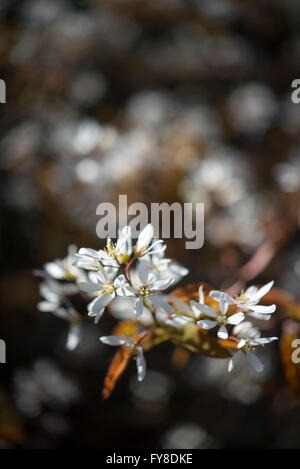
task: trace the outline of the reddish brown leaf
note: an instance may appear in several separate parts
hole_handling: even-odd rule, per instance
[[[170,335],[170,339],[175,345],[180,346],[192,352],[199,353],[209,357],[218,358],[226,358],[231,356],[227,348],[222,346],[217,339],[193,324],[187,324],[184,328],[176,330]]]
[[[268,293],[262,298],[261,303],[267,305],[273,304],[274,303],[276,304],[278,308],[282,308],[284,309],[289,307],[293,302],[293,296],[290,294],[280,289],[276,288],[272,288],[269,293]]]
[[[187,364],[189,360],[191,354],[187,349],[180,347],[175,347],[173,351],[172,356],[171,362],[173,367],[179,370],[183,369]]]
[[[124,321],[126,320],[118,322],[112,331],[112,335],[119,335],[123,337],[124,336],[123,331],[127,334],[131,336],[132,336],[137,333],[138,327],[137,323],[129,322],[131,321]]]
[[[230,349],[237,350],[237,347],[239,340],[234,337],[229,337],[229,338],[225,340],[223,339],[218,339],[218,343],[223,347],[227,349]]]
[[[299,397],[300,393],[300,364],[294,363],[292,360],[292,354],[295,349],[292,344],[295,339],[299,339],[300,335],[300,330],[299,325],[289,320],[284,322],[283,333],[280,340],[280,349],[281,357],[284,369],[285,375],[286,380],[290,389],[294,395]]]
[[[288,307],[285,314],[288,317],[297,321],[300,321],[300,305],[298,304],[293,304]]]
[[[104,384],[102,392],[103,399],[107,399],[110,395],[114,389],[118,381],[128,365],[133,355],[133,351],[128,348],[120,347],[115,354],[112,361],[110,365],[104,381]]]

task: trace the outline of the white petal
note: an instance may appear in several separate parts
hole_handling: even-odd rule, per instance
[[[71,244],[70,246],[69,244],[68,251],[68,258],[71,263],[74,255],[77,251],[77,246],[75,244]]]
[[[119,236],[117,241],[116,246],[117,251],[122,253],[125,254],[131,255],[132,251],[132,242],[131,235],[132,237],[131,229],[129,225],[127,225],[122,228],[119,232]]]
[[[168,313],[173,313],[174,311],[172,307],[161,297],[157,295],[151,294],[150,293],[149,297],[152,303],[157,307]]]
[[[228,308],[229,304],[228,303],[223,296],[222,298],[221,296],[219,304],[220,306],[220,311],[222,315],[226,315]]]
[[[227,323],[234,325],[236,325],[240,323],[244,320],[245,316],[242,312],[238,312],[240,313],[233,314],[232,316],[228,317]]]
[[[263,371],[263,365],[260,360],[254,353],[250,351],[250,352],[247,353],[247,357],[250,363],[253,367],[255,370],[255,371],[259,373]]]
[[[52,312],[56,311],[59,306],[59,303],[50,302],[46,301],[42,301],[38,303],[37,308],[40,310],[38,311],[47,312]]]
[[[97,259],[99,258],[99,254],[96,250],[88,248],[82,248],[78,250],[79,255],[80,255],[92,257],[96,259]]]
[[[227,339],[228,337],[228,333],[226,328],[225,325],[222,325],[219,329],[217,334],[219,338],[223,339]]]
[[[99,297],[98,297],[94,300],[88,305],[88,311],[92,312],[94,314],[98,314],[112,301],[113,297],[112,295],[106,295],[106,294]]]
[[[81,329],[81,327],[79,323],[74,323],[70,325],[69,333],[68,334],[66,346],[68,350],[74,350],[78,345],[80,341]]]
[[[113,346],[119,346],[124,345],[128,342],[125,340],[126,339],[119,336],[115,336],[111,335],[113,336],[104,336],[99,339],[102,343]]]
[[[259,330],[255,327],[253,325],[250,321],[245,321],[240,323],[233,328],[233,335],[240,338],[254,339],[258,337],[260,337],[261,334]]]
[[[114,282],[114,283],[117,295],[122,296],[135,296],[137,292],[137,289],[133,287],[131,287],[128,283],[120,281]]]
[[[255,286],[251,286],[245,290],[245,293],[246,297],[251,297],[255,295],[258,290],[259,289]]]
[[[135,302],[134,307],[134,311],[136,315],[137,319],[138,319],[142,316],[143,310],[143,299],[140,297],[139,296]]]
[[[251,295],[251,301],[256,302],[254,301],[258,301],[270,291],[273,286],[274,282],[275,281],[271,281],[259,289],[257,291],[255,294]]]
[[[102,310],[98,313],[97,314],[89,313],[88,314],[89,317],[94,317],[94,324],[98,324],[100,320],[101,319],[104,312],[104,309]]]
[[[166,246],[162,240],[157,240],[150,245],[144,252],[144,254],[148,254],[155,255],[163,253],[166,249]]]
[[[276,305],[274,304],[272,305],[266,306],[260,305],[256,305],[250,306],[251,311],[256,312],[254,313],[265,314],[270,314],[274,313],[276,309]]]
[[[146,285],[147,283],[150,271],[150,265],[148,261],[144,259],[143,259],[139,262],[138,267],[138,275],[142,284],[142,285]]]
[[[138,252],[143,248],[148,247],[150,243],[153,238],[154,234],[154,229],[152,224],[148,224],[141,232],[138,237],[136,248],[136,249]]]
[[[71,282],[72,283],[66,283],[61,284],[60,289],[61,287],[61,292],[67,295],[71,295],[75,294],[79,292],[79,289],[77,285]]]
[[[67,311],[67,309],[63,307],[59,307],[54,313],[54,315],[58,317],[67,321],[71,320],[70,319],[70,317],[75,317],[74,314],[70,313],[70,307]],[[73,312],[76,314],[77,314],[75,311]]]
[[[103,283],[109,282],[110,280],[107,269],[106,271],[102,266],[99,266],[98,272],[90,274],[92,275],[96,278],[98,282]]]
[[[176,275],[174,276],[179,277],[181,278],[185,276],[189,273],[189,270],[176,262],[171,261],[171,262],[169,265],[169,269],[170,273]]]
[[[242,357],[243,355],[244,354],[240,351],[239,351],[235,353],[234,354],[230,360],[228,366],[228,370],[230,373]]]
[[[144,380],[146,373],[146,362],[144,356],[142,347],[138,346],[137,348],[137,352],[136,361],[137,369],[138,381],[140,382]]]
[[[124,275],[119,275],[114,281],[114,286],[116,290],[117,295],[122,296],[135,296],[136,290],[137,289],[135,289],[129,285]]]
[[[207,316],[213,318],[217,318],[218,315],[217,314],[213,309],[206,305],[200,304],[198,306],[199,310]]]
[[[215,321],[208,320],[204,319],[206,320],[201,320],[197,322],[197,325],[203,329],[209,329],[214,328],[217,324],[217,322]]]
[[[151,289],[161,291],[166,289],[170,287],[175,281],[175,279],[174,278],[170,278],[168,279],[155,281],[150,284],[149,285]]]
[[[243,348],[246,343],[246,340],[245,339],[241,339],[238,344],[237,347],[239,349]]]
[[[224,292],[216,290],[212,290],[209,294],[210,297],[216,301],[220,302],[222,298],[223,300],[223,301],[228,303],[229,304],[235,304],[235,300],[230,296]]]
[[[84,282],[86,283],[79,283],[78,285],[81,290],[87,293],[94,293],[101,290],[101,285],[98,283],[90,283]]]
[[[113,283],[114,283],[115,288],[120,288],[127,284],[127,281],[125,275],[121,274],[122,275],[117,276],[114,281]]]
[[[171,317],[171,319],[176,321],[178,325],[182,325],[183,326],[189,323],[194,322],[193,318],[187,316],[174,314]]]
[[[199,288],[199,303],[204,304],[204,295],[203,290],[203,286],[202,284]]]
[[[174,305],[176,310],[181,312],[184,313],[188,313],[190,312],[190,308],[189,308],[188,304],[182,301],[177,297],[176,296],[172,296],[172,301]]]
[[[190,303],[190,307],[193,314],[196,319],[199,319],[201,315],[202,314],[203,314],[200,308],[200,307],[199,303],[193,300],[191,300]]]
[[[99,267],[99,264],[97,260],[96,259],[88,258],[81,258],[79,255],[75,254],[75,256],[73,264],[80,268],[91,271],[97,271]]]
[[[59,298],[59,285],[55,283],[57,282],[52,282],[48,281],[47,283],[42,283],[39,288],[40,292],[40,293],[47,301],[52,302],[58,302]]]
[[[272,316],[271,314],[262,314],[256,313],[252,311],[249,310],[247,314],[249,316],[256,319],[266,321],[270,320]]]
[[[120,296],[132,297],[137,295],[138,290],[134,287],[132,287],[128,284],[126,284],[117,288],[116,293]]]
[[[51,276],[57,279],[63,279],[65,275],[65,271],[62,266],[59,265],[55,262],[48,262],[50,263],[46,263],[44,267],[45,267],[46,272]]]
[[[251,340],[251,344],[256,345],[263,345],[268,344],[276,340],[278,340],[278,337],[269,337],[265,338],[258,338]]]

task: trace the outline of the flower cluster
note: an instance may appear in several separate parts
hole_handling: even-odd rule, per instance
[[[191,300],[189,305],[181,301],[174,297],[173,300],[176,306],[176,313],[172,316],[181,324],[193,322],[201,328],[205,330],[209,330],[217,328],[217,336],[221,339],[226,340],[229,336],[228,327],[235,326],[232,331],[233,337],[239,339],[237,345],[238,352],[235,353],[229,363],[228,370],[230,372],[239,360],[244,356],[248,358],[251,364],[257,372],[261,372],[263,367],[258,357],[253,353],[257,346],[267,344],[277,339],[277,337],[261,338],[259,330],[253,326],[250,321],[245,321],[246,316],[265,320],[270,319],[271,315],[276,309],[276,305],[265,306],[259,304],[260,300],[271,290],[274,282],[272,281],[260,288],[252,286],[235,298],[222,291],[212,290],[208,296],[218,304],[217,310],[204,303],[203,286],[199,287],[199,302]],[[239,311],[234,313],[230,313],[230,306],[235,306]]]
[[[246,357],[257,372],[262,371],[263,367],[255,352],[257,346],[261,346],[276,340],[276,337],[262,338],[259,330],[248,319],[269,319],[276,309],[276,305],[267,306],[260,304],[261,300],[273,287],[272,281],[259,289],[253,285],[235,298],[223,291],[213,290],[205,291],[201,283],[195,298],[185,301],[174,291],[167,296],[165,292],[187,274],[188,270],[172,260],[165,257],[166,246],[163,241],[154,239],[154,227],[149,223],[141,232],[136,242],[133,243],[130,226],[126,226],[120,230],[118,239],[115,243],[108,238],[104,249],[96,250],[71,246],[67,258],[46,264],[44,270],[38,273],[44,278],[39,290],[44,298],[38,305],[39,310],[51,312],[69,321],[71,326],[67,342],[68,349],[73,349],[79,344],[81,319],[86,316],[94,318],[95,323],[99,322],[106,310],[114,316],[122,303],[127,311],[127,320],[136,327],[131,335],[122,330],[122,335],[113,335],[100,337],[101,343],[126,349],[136,359],[138,380],[143,381],[146,371],[146,365],[143,348],[145,337],[162,336],[184,347],[190,347],[192,338],[184,339],[186,335],[181,331],[196,331],[199,336],[211,335],[217,347],[221,345],[231,358],[228,367],[230,372],[241,358]],[[86,303],[83,314],[78,312],[75,306],[79,295]],[[150,342],[150,348],[156,344]],[[226,341],[231,341],[229,348]],[[197,349],[197,342],[192,346]]]

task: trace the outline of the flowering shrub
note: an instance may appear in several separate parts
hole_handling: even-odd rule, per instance
[[[108,237],[105,249],[97,251],[93,249],[70,247],[67,258],[45,264],[43,272],[38,272],[43,278],[39,291],[44,298],[38,305],[39,310],[53,313],[69,322],[70,328],[66,344],[68,349],[75,349],[80,340],[82,320],[87,316],[93,318],[97,325],[105,311],[120,319],[112,335],[100,337],[102,343],[119,348],[113,360],[105,380],[103,394],[105,398],[109,396],[119,378],[132,358],[136,360],[138,381],[142,381],[146,373],[146,363],[144,353],[162,342],[171,341],[175,346],[184,348],[190,351],[217,358],[230,358],[228,366],[229,373],[241,360],[247,359],[257,372],[263,371],[263,365],[256,353],[256,348],[277,340],[277,337],[261,337],[261,331],[251,323],[251,319],[266,321],[270,319],[276,309],[276,304],[260,304],[273,287],[273,280],[260,288],[251,286],[236,296],[232,296],[227,292],[216,290],[204,283],[192,284],[180,289],[172,289],[175,284],[189,273],[186,269],[172,260],[165,257],[166,246],[162,240],[153,240],[154,230],[152,225],[148,224],[141,232],[135,245],[133,245],[130,227],[126,226],[120,231],[118,240],[115,244]],[[87,303],[86,314],[82,315],[74,308],[79,294]]]

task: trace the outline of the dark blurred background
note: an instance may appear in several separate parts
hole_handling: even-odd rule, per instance
[[[115,321],[107,317],[97,326],[85,320],[82,343],[74,353],[64,349],[68,325],[59,319],[37,310],[39,280],[31,273],[47,261],[64,256],[70,243],[99,249],[104,243],[96,237],[96,206],[103,201],[117,202],[119,194],[127,194],[129,202],[205,202],[205,245],[199,252],[184,250],[184,240],[169,240],[167,254],[191,269],[183,283],[203,280],[218,288],[226,288],[237,280],[237,270],[267,241],[278,243],[276,253],[255,282],[274,280],[278,286],[299,297],[300,266],[299,209],[300,170],[300,106],[291,102],[291,80],[300,77],[300,3],[296,0],[249,0],[244,2],[224,0],[32,0],[24,1],[0,0],[0,76],[7,84],[7,103],[0,105],[0,192],[1,222],[0,337],[7,343],[7,364],[0,366],[0,447],[5,448],[148,448],[273,448],[300,447],[300,407],[285,384],[277,343],[263,351],[264,373],[258,377],[246,368],[227,376],[227,362],[196,356],[174,356],[172,345],[162,345],[147,354],[149,371],[144,384],[137,384],[133,363],[108,401],[101,400],[101,386],[113,352],[99,343],[98,336],[109,333]],[[274,325],[274,332],[280,334],[279,325]]]

